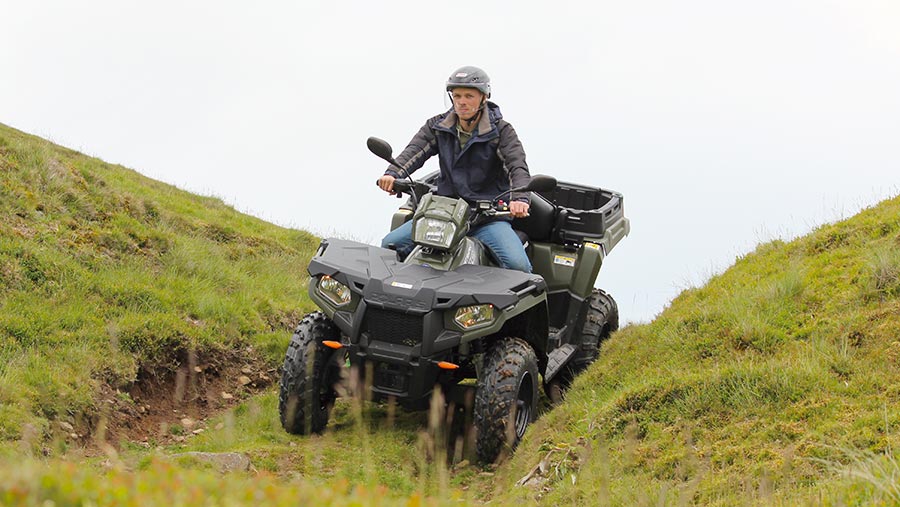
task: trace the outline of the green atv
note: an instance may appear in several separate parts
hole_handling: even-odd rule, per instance
[[[509,192],[531,192],[530,216],[512,222],[521,238],[535,273],[527,273],[499,268],[486,247],[466,234],[473,225],[510,214],[499,198],[474,204],[434,194],[436,172],[419,181],[396,179],[393,189],[411,197],[393,216],[392,229],[413,219],[412,237],[416,246],[402,263],[393,250],[340,239],[324,239],[309,264],[309,295],[321,310],[305,316],[292,337],[284,361],[279,400],[280,423],[293,434],[319,433],[326,427],[344,367],[349,363],[375,400],[392,399],[408,410],[427,409],[436,388],[450,399],[457,399],[468,390],[475,389],[473,412],[478,460],[494,462],[504,449],[513,450],[535,417],[540,383],[551,400],[558,402],[574,376],[597,358],[601,342],[618,328],[618,310],[613,297],[593,286],[604,258],[630,231],[630,223],[624,215],[622,194],[598,188],[559,182],[549,176],[534,175],[529,185]],[[396,166],[388,143],[371,137],[368,146],[375,154]]]

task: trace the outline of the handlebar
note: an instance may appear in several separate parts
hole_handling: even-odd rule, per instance
[[[408,178],[395,178],[393,184],[393,194],[400,198],[405,194],[411,197],[416,201],[424,195],[437,189],[434,185],[420,181],[407,179]],[[376,186],[378,182],[376,179]]]
[[[499,217],[512,216],[510,211],[507,210],[503,211],[492,211],[486,210],[481,212],[483,215],[491,217]],[[524,216],[520,217],[513,217],[516,218],[525,218],[531,215],[527,212]]]
[[[469,218],[474,223],[480,222],[482,218],[508,217],[512,215],[509,209],[509,205],[501,201],[477,201],[472,209],[472,213]],[[436,190],[434,185],[414,180],[395,178],[392,189],[394,194],[399,198],[404,194],[408,195],[415,198],[416,194],[423,195]],[[523,217],[513,217],[516,218],[524,218],[531,215],[526,213]]]
[[[486,219],[501,217],[511,217],[512,215],[507,203],[502,204],[488,201],[479,201],[476,205],[470,218],[472,226],[482,223]],[[524,218],[530,216],[527,212],[524,217],[512,217],[514,218]]]
[[[400,197],[401,194],[407,194],[411,195],[411,190],[413,186],[409,181],[404,179],[396,178],[393,183],[393,191]]]

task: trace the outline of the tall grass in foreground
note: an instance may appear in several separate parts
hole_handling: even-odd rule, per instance
[[[260,505],[283,506],[309,505],[334,506],[425,506],[460,505],[456,499],[423,498],[416,493],[402,499],[392,495],[386,487],[371,487],[361,484],[352,484],[346,479],[318,482],[305,481],[301,479],[287,480],[265,472],[252,475],[236,473],[222,475],[206,470],[187,469],[164,460],[152,460],[140,471],[132,472],[117,468],[99,473],[89,468],[75,464],[58,462],[48,466],[34,461],[19,462],[16,467],[0,467],[0,504],[8,506],[87,505],[130,507],[162,506],[255,506]]]
[[[108,446],[103,464],[77,466],[57,459],[44,464],[33,458],[26,459],[24,467],[12,465],[23,457],[0,460],[0,505],[43,505],[47,500],[59,505],[198,505],[259,505],[263,502],[284,505],[462,505],[473,503],[472,494],[462,492],[472,484],[451,484],[446,448],[442,442],[443,402],[436,396],[436,405],[430,413],[392,413],[390,404],[371,404],[353,395],[338,401],[332,423],[324,434],[301,437],[289,435],[281,427],[277,417],[277,397],[271,393],[250,400],[205,425],[205,431],[183,444],[148,451],[138,444],[126,445],[119,453]],[[179,456],[186,451],[239,452],[248,456],[253,464],[249,472],[232,472],[220,476],[209,463]],[[476,469],[468,467],[455,478],[473,477]]]
[[[840,450],[844,456],[843,462],[822,462],[839,478],[834,487],[833,505],[900,505],[900,463],[892,452],[877,454],[870,451],[850,450]]]
[[[458,482],[476,472],[474,467],[457,476],[452,485],[449,470],[451,465],[448,444],[447,415],[442,397],[438,391],[434,398],[431,410],[424,412],[407,412],[390,403],[372,403],[361,398],[359,388],[345,385],[340,388],[345,391],[334,407],[330,424],[322,435],[298,436],[288,434],[278,421],[278,401],[275,393],[258,396],[209,424],[210,428],[184,446],[185,450],[216,452],[241,452],[248,455],[256,469],[290,477],[295,476],[316,480],[344,478],[354,484],[378,485],[387,486],[394,495],[409,495],[415,492],[429,496],[450,497],[459,496],[453,491],[465,483]]]

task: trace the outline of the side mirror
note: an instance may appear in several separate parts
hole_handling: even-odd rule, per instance
[[[525,186],[512,189],[509,192],[515,192],[536,191],[540,192],[545,191],[551,191],[555,189],[557,185],[557,181],[555,177],[544,175],[533,175],[529,184]]]
[[[369,137],[367,140],[367,147],[371,152],[380,158],[394,165],[394,161],[392,155],[392,148],[389,143],[381,139],[374,137]]]

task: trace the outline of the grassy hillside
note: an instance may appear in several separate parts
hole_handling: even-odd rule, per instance
[[[702,287],[685,291],[651,324],[630,326],[612,337],[602,348],[600,360],[577,381],[565,404],[541,419],[504,473],[513,493],[505,501],[540,498],[548,504],[615,505],[701,504],[708,505],[777,504],[843,505],[900,504],[900,468],[894,454],[900,442],[900,198],[893,198],[840,223],[824,226],[807,236],[788,243],[774,241],[737,260],[734,266]],[[547,456],[548,471],[518,489],[511,485]]]
[[[424,414],[387,414],[385,408],[343,399],[336,408],[330,431],[321,437],[293,437],[280,428],[274,390],[253,397],[255,391],[275,382],[292,327],[313,307],[307,296],[307,264],[319,240],[304,232],[280,228],[237,212],[217,199],[200,197],[147,178],[131,170],[74,152],[0,124],[0,505],[198,505],[296,505],[299,499],[314,499],[315,505],[459,505],[462,492],[450,484],[449,472],[442,462],[429,459],[434,454]],[[189,451],[238,451],[252,459],[252,472],[232,472],[226,481],[205,463],[171,457],[178,452]],[[477,473],[469,468],[456,476],[457,483]]]
[[[94,431],[103,408],[101,392],[124,394],[140,376],[164,376],[189,360],[203,365],[234,350],[279,365],[287,332],[301,312],[308,309],[305,266],[319,241],[305,232],[281,228],[239,213],[217,199],[200,197],[152,180],[126,168],[105,163],[0,125],[0,440],[18,439],[25,429],[49,438],[61,425],[82,436]]]
[[[603,505],[900,505],[900,463],[894,456],[900,434],[900,198],[886,201],[838,224],[825,225],[802,239],[764,244],[700,288],[686,290],[652,323],[624,328],[603,345],[599,361],[576,381],[565,403],[540,417],[510,461],[493,470],[462,464],[448,469],[434,438],[441,419],[347,399],[339,400],[327,431],[322,436],[294,437],[279,428],[274,390],[255,395],[198,423],[185,418],[174,399],[197,387],[196,377],[227,377],[219,383],[241,397],[236,379],[228,379],[228,366],[259,379],[276,376],[290,328],[311,306],[306,296],[306,264],[318,240],[303,232],[280,228],[236,212],[216,199],[199,197],[0,125],[0,505],[80,504],[151,505],[238,505],[314,503],[320,505],[465,505],[487,500],[492,504]],[[208,465],[171,456],[181,451],[237,451],[250,457],[254,469],[222,476]],[[142,439],[104,437],[105,419],[129,411],[133,425],[146,426]],[[147,407],[145,397],[165,407]],[[141,417],[146,408],[159,418]]]

